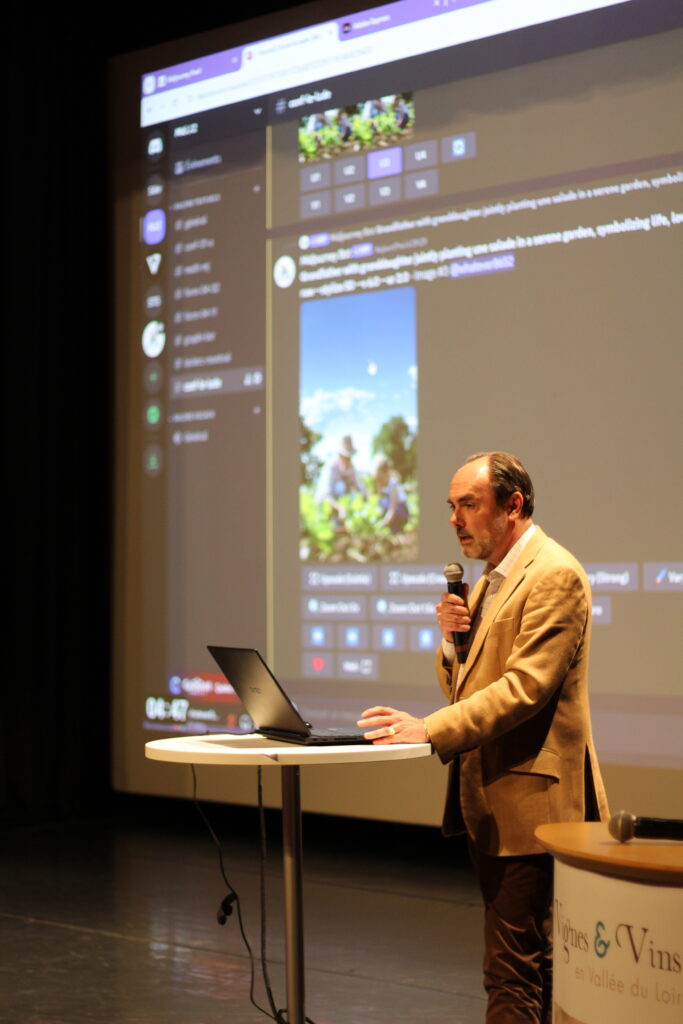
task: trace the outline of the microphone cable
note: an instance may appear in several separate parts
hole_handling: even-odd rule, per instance
[[[197,779],[195,765],[191,763],[192,781],[192,801],[199,815],[207,829],[217,850],[221,875],[227,890],[227,895],[221,903],[217,915],[217,922],[222,925],[231,913],[233,902],[237,910],[237,915],[240,933],[249,958],[250,968],[250,978],[249,999],[254,1008],[266,1016],[277,1021],[268,1011],[258,1004],[255,998],[255,965],[253,953],[244,928],[239,896],[229,881],[225,868],[222,846],[209,820],[197,798]]]
[[[257,766],[257,781],[260,842],[260,900],[261,938],[261,969],[265,988],[271,1012],[257,1003],[254,995],[255,985],[255,962],[253,953],[244,929],[239,896],[229,881],[225,868],[222,846],[197,797],[197,779],[195,766],[191,763],[192,781],[192,801],[209,833],[218,853],[220,872],[228,893],[222,901],[216,916],[219,924],[223,925],[232,912],[232,904],[236,907],[241,937],[249,956],[250,968],[250,981],[249,998],[252,1005],[260,1012],[278,1024],[287,1024],[287,1011],[276,1007],[268,971],[267,958],[267,930],[265,876],[267,853],[267,841],[262,789],[262,766]],[[305,1016],[306,1024],[316,1024],[310,1018]]]

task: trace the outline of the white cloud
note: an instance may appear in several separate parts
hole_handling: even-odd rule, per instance
[[[326,391],[322,389],[316,389],[312,396],[302,397],[300,405],[301,416],[310,428],[319,431],[341,414],[351,422],[356,417],[360,417],[369,403],[375,399],[375,393],[350,387],[332,391]]]

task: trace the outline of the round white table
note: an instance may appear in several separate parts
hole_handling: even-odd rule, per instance
[[[275,766],[281,768],[286,979],[288,1024],[305,1024],[305,1008],[302,873],[302,845],[300,783],[300,766],[307,765],[402,760],[431,756],[430,744],[397,744],[387,745],[357,744],[326,746],[308,746],[280,743],[255,735],[212,734],[207,736],[174,738],[151,741],[145,745],[145,756],[154,760],[187,764]]]

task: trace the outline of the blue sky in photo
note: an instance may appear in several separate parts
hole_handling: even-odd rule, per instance
[[[302,304],[300,315],[300,411],[305,424],[324,436],[314,451],[323,459],[337,451],[340,437],[351,433],[358,454],[354,461],[361,470],[371,468],[371,440],[384,422],[394,416],[402,416],[413,430],[417,433],[417,370],[415,289],[409,287],[313,301]]]

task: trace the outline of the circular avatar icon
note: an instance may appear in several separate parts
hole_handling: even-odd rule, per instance
[[[144,378],[144,385],[147,392],[153,394],[159,393],[161,389],[163,380],[162,373],[162,367],[160,363],[156,362],[151,362],[145,365]]]
[[[288,255],[283,255],[275,262],[273,270],[273,277],[276,285],[281,288],[286,288],[290,287],[296,278],[296,264],[293,258]]]
[[[163,322],[154,320],[148,322],[143,331],[142,336],[142,347],[145,354],[150,358],[157,358],[162,352],[165,346],[165,327]]]
[[[159,476],[162,470],[163,462],[163,455],[161,447],[155,443],[146,447],[143,456],[143,468],[146,475],[152,477]]]
[[[161,407],[158,401],[152,400],[147,403],[145,407],[144,416],[145,425],[150,429],[156,429],[160,426],[162,414]]]

